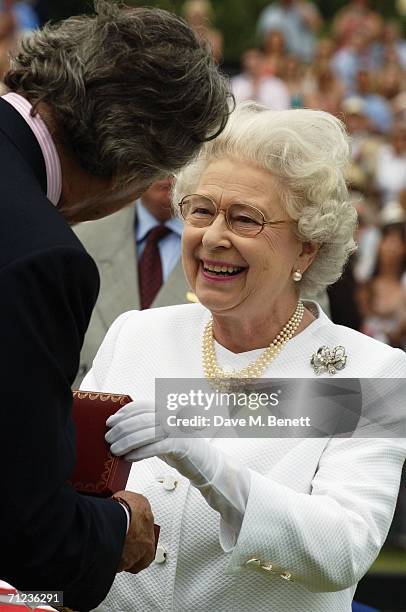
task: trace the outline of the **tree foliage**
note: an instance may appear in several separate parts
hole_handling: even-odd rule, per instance
[[[244,49],[256,43],[256,25],[258,17],[262,9],[270,4],[270,0],[211,0],[214,9],[215,21],[215,26],[223,32],[225,44],[225,60],[229,62],[236,62]],[[51,19],[60,19],[75,14],[91,12],[93,4],[92,0],[50,0],[44,0],[42,4],[46,5]],[[155,6],[181,14],[184,0],[125,0],[126,5],[143,6]],[[315,0],[326,22],[326,31],[328,31],[329,21],[339,9],[348,3],[344,0]],[[396,0],[385,0],[385,2],[376,0],[372,3],[381,15],[386,17],[395,16],[396,12],[395,8]]]

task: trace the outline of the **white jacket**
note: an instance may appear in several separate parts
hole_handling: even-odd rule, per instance
[[[406,448],[405,440],[399,438],[223,439],[210,441],[246,463],[251,470],[251,484],[248,502],[238,540],[230,553],[225,553],[219,544],[219,516],[189,482],[159,459],[153,458],[133,465],[127,488],[145,495],[150,501],[156,522],[162,526],[157,561],[138,575],[118,574],[106,599],[96,610],[128,612],[189,611],[244,612],[248,610],[285,612],[349,612],[356,585],[375,559],[386,537],[393,515]],[[130,394],[133,398],[153,399],[155,378],[203,378],[201,355],[202,332],[211,314],[200,303],[125,313],[111,327],[94,361],[93,368],[83,382],[82,389]],[[335,376],[345,378],[406,377],[406,355],[348,328],[334,325],[319,308],[318,318],[301,333],[289,341],[264,373],[269,378],[314,377],[309,357],[321,346],[344,345],[348,357],[347,366]],[[240,369],[258,357],[260,350],[236,355],[216,343],[219,366]]]

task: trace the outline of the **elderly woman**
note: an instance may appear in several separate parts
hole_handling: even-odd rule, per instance
[[[325,438],[191,439],[168,436],[163,425],[155,428],[154,386],[156,378],[205,378],[216,382],[228,377],[315,378],[315,367],[310,358],[321,346],[344,346],[348,363],[342,355],[341,369],[321,370],[321,377],[405,377],[406,355],[350,329],[334,325],[315,302],[301,302],[300,292],[311,289],[316,293],[339,277],[344,263],[354,247],[355,212],[348,202],[343,172],[349,154],[347,140],[339,121],[325,112],[306,110],[272,111],[250,103],[236,108],[223,134],[206,145],[199,158],[180,173],[174,194],[184,221],[183,262],[187,278],[200,303],[125,313],[111,326],[82,388],[130,394],[135,400],[110,419],[107,437],[113,452],[134,461],[127,488],[144,494],[150,500],[161,534],[155,565],[137,576],[120,573],[100,610],[245,611],[349,611],[357,582],[370,567],[386,537],[394,509],[405,452],[401,439]]]

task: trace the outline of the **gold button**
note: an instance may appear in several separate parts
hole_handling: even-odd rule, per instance
[[[289,581],[293,581],[291,573],[287,572],[283,572],[285,573],[280,574],[280,577],[284,579],[285,580]]]
[[[260,567],[261,565],[261,560],[257,558],[252,558],[248,560],[247,560],[245,564],[245,565],[250,566]]]
[[[273,570],[273,564],[269,563],[263,563],[265,564],[261,564],[261,569],[268,572],[272,572]]]

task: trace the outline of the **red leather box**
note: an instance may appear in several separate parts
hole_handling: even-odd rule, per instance
[[[106,426],[106,420],[123,406],[132,401],[130,397],[126,395],[80,391],[73,391],[73,408],[72,415],[76,430],[76,448],[77,456],[75,468],[70,479],[70,483],[78,492],[101,497],[110,497],[118,491],[125,489],[132,464],[119,457],[116,457],[110,453],[110,447],[104,437],[108,430]]]
[[[133,400],[127,395],[94,392],[90,391],[74,391],[72,415],[76,431],[76,464],[69,483],[74,489],[83,494],[107,498],[117,492],[125,489],[132,464],[121,457],[117,457],[111,454],[109,444],[104,440],[107,432],[106,420],[123,406]],[[160,527],[154,524],[156,546],[158,540]]]

